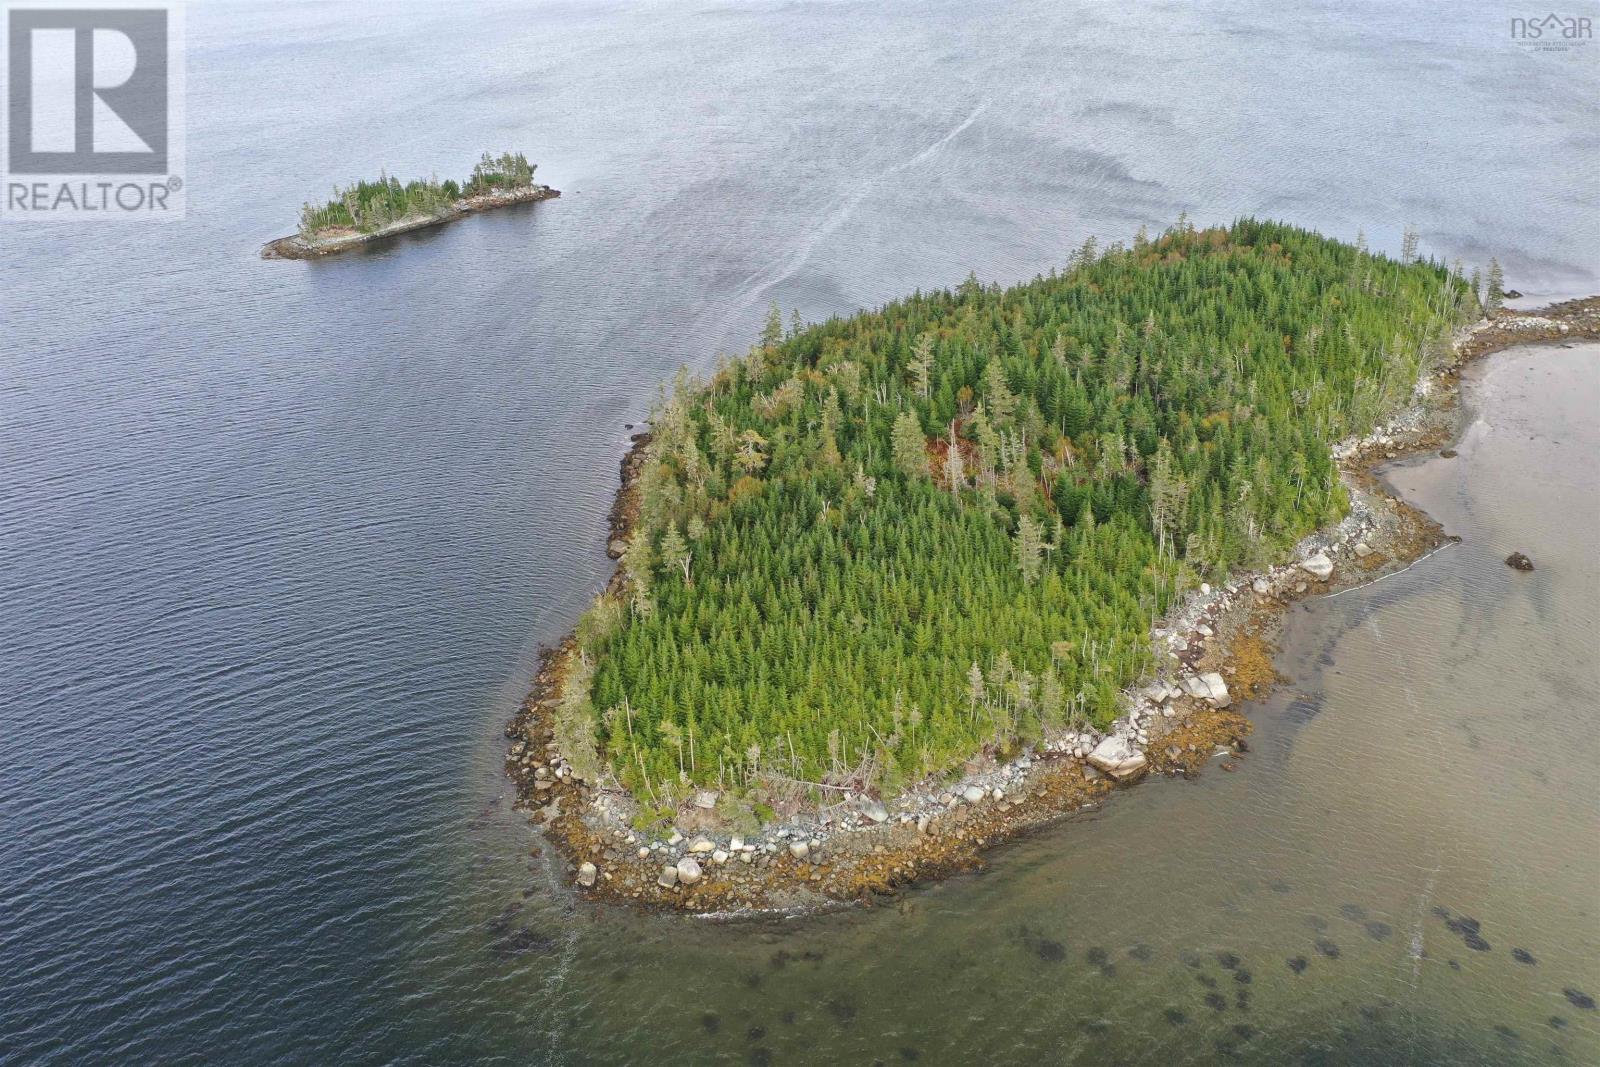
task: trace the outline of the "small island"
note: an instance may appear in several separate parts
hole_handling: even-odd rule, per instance
[[[1461,362],[1508,345],[1600,333],[1600,301],[1586,299],[1528,314],[1505,311],[1498,265],[1483,279],[1418,256],[1411,232],[1398,259],[1284,224],[1243,219],[1229,227],[1173,229],[1102,250],[1089,240],[1061,271],[1009,288],[967,282],[817,325],[787,327],[774,307],[757,347],[699,381],[684,372],[665,390],[626,458],[611,522],[616,574],[564,643],[547,651],[535,690],[508,728],[507,764],[523,804],[567,855],[575,883],[599,897],[715,914],[802,910],[892,893],[902,884],[975,864],[981,849],[1101,800],[1146,773],[1193,775],[1219,755],[1226,772],[1248,751],[1249,722],[1236,707],[1274,684],[1270,638],[1289,603],[1374,579],[1452,542],[1436,522],[1392,496],[1372,470],[1408,450],[1440,448],[1455,436],[1453,394]]]
[[[560,191],[534,182],[535,166],[521,153],[503,153],[497,157],[485,152],[466,181],[418,179],[405,183],[384,173],[375,181],[362,180],[348,187],[335,187],[333,198],[319,206],[308,202],[302,208],[298,233],[269,242],[262,250],[263,259],[307,259],[336,254],[386,237],[450,222],[476,212],[559,197]]]

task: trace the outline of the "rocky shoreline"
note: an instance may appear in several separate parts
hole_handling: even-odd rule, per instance
[[[1003,762],[991,754],[976,756],[957,783],[922,782],[889,801],[854,794],[741,835],[718,820],[713,797],[698,797],[664,838],[630,828],[631,800],[621,791],[579,781],[554,740],[551,710],[561,691],[572,640],[544,651],[534,689],[508,727],[507,771],[517,786],[517,806],[528,811],[566,858],[569,877],[590,897],[722,917],[801,912],[887,897],[913,882],[981,866],[983,849],[1101,803],[1115,788],[1150,774],[1194,775],[1215,758],[1229,772],[1248,751],[1249,721],[1233,709],[1236,700],[1257,698],[1275,683],[1271,642],[1284,612],[1301,597],[1337,592],[1393,574],[1454,540],[1427,516],[1388,493],[1374,470],[1403,455],[1440,449],[1456,437],[1459,372],[1467,362],[1512,345],[1600,338],[1600,296],[1527,312],[1502,312],[1459,333],[1451,362],[1419,382],[1413,404],[1375,433],[1334,448],[1353,506],[1342,523],[1302,540],[1292,560],[1214,588],[1202,583],[1151,635],[1166,657],[1157,680],[1125,694],[1128,712],[1105,731],[1055,733],[1032,751]],[[650,437],[638,433],[621,466],[622,483],[611,513],[610,552],[616,557],[636,512],[635,476]]]
[[[458,199],[447,210],[436,214],[408,216],[372,232],[349,230],[336,231],[309,241],[298,234],[277,239],[266,244],[261,251],[261,258],[299,260],[314,259],[349,251],[360,246],[408,232],[446,224],[473,214],[519,204],[535,202],[560,197],[560,191],[548,186],[535,185],[502,193],[492,193]]]

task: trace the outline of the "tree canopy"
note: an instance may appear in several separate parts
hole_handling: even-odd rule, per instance
[[[382,172],[377,180],[362,180],[345,187],[335,186],[333,198],[320,206],[306,203],[301,210],[300,234],[308,239],[325,230],[347,228],[367,233],[408,217],[438,215],[451,209],[459,199],[497,191],[532,187],[536,165],[529,163],[524,154],[507,152],[496,157],[485,151],[464,184],[453,179],[416,179],[405,183]]]
[[[700,383],[682,372],[658,404],[637,488],[641,507],[623,561],[625,595],[601,598],[578,627],[578,678],[562,704],[563,732],[595,774],[606,768],[647,804],[667,805],[693,786],[716,786],[757,799],[786,782],[894,790],[909,779],[954,768],[984,746],[1011,747],[1067,723],[1107,724],[1119,711],[1119,691],[1151,670],[1150,626],[1186,586],[1271,560],[1349,507],[1329,445],[1370,428],[1409,400],[1420,373],[1448,347],[1449,331],[1478,305],[1460,275],[1408,252],[1402,263],[1289,226],[1248,219],[1202,231],[1186,224],[1101,254],[1090,240],[1063,271],[1006,289],[969,280],[955,290],[916,294],[877,310],[785,332],[775,307],[757,348]]]

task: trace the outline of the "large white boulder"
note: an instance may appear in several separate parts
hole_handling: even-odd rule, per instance
[[[1210,687],[1197,675],[1189,674],[1181,677],[1180,682],[1183,690],[1190,696],[1196,699],[1209,700],[1211,696]]]
[[[698,863],[694,858],[686,856],[679,860],[676,866],[677,882],[683,885],[691,885],[699,881],[702,876],[702,871]]]
[[[577,875],[577,884],[586,888],[595,886],[598,873],[596,865],[591,862],[584,862],[579,867]]]
[[[1208,672],[1198,676],[1200,682],[1204,684],[1207,690],[1206,698],[1211,705],[1218,708],[1227,707],[1231,702],[1231,696],[1221,675],[1216,672]]]
[[[1123,779],[1139,774],[1145,767],[1148,759],[1128,738],[1118,735],[1111,735],[1102,740],[1089,754],[1088,761],[1093,766],[1117,779]]]
[[[1325,552],[1320,551],[1300,563],[1302,570],[1321,581],[1327,581],[1331,576],[1334,570],[1334,564]]]

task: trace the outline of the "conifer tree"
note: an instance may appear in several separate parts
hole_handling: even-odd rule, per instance
[[[906,476],[913,477],[927,473],[927,459],[923,432],[916,415],[908,411],[903,411],[895,419],[892,442],[895,466]]]
[[[1015,552],[1018,566],[1025,581],[1031,584],[1037,580],[1043,563],[1043,546],[1042,527],[1029,515],[1023,515],[1019,520],[1015,538]]]
[[[784,338],[783,325],[781,311],[775,299],[770,302],[760,341],[763,347],[772,348],[781,344]]]
[[[1487,294],[1484,302],[1486,311],[1492,313],[1501,309],[1504,303],[1504,281],[1502,269],[1496,258],[1491,258],[1487,279]]]

